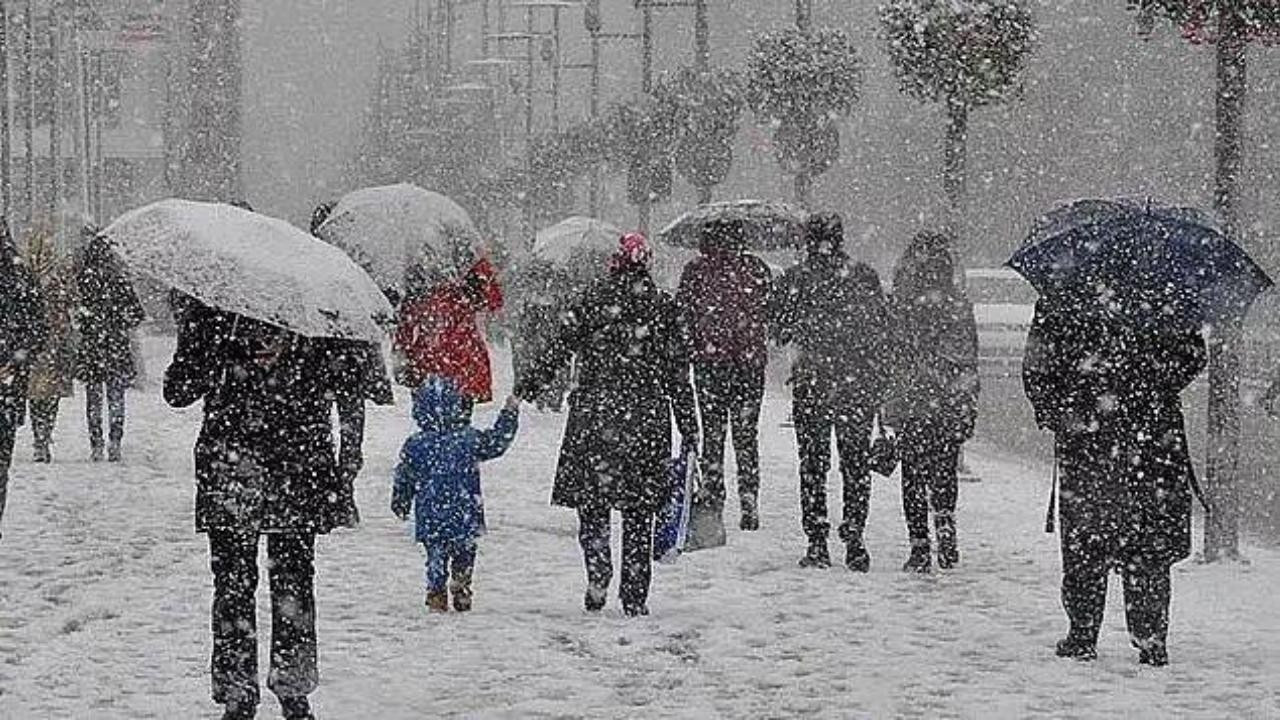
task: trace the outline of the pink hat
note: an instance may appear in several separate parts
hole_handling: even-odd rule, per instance
[[[623,235],[620,239],[618,249],[614,254],[611,265],[614,269],[618,269],[629,266],[646,266],[651,258],[652,254],[645,236],[637,231]]]

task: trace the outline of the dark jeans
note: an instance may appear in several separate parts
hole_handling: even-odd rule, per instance
[[[126,412],[125,403],[125,395],[128,383],[120,380],[112,380],[105,382],[85,382],[86,400],[86,412],[91,447],[100,449],[103,445],[103,398],[105,393],[108,414],[109,434],[109,441],[112,447],[118,448],[123,438]]]
[[[256,705],[259,699],[258,658],[255,593],[258,583],[258,533],[214,529],[208,533],[214,586],[212,613],[213,650],[211,664],[212,694],[214,701],[223,704]],[[310,534],[267,534],[268,572],[272,611],[270,664],[268,687],[280,698],[303,697],[310,694],[318,684],[314,589],[314,536]]]
[[[473,571],[477,550],[477,544],[474,538],[465,540],[445,542],[432,542],[424,543],[426,552],[425,575],[426,588],[430,592],[445,592],[450,577],[459,582],[470,577]]]
[[[0,518],[2,520],[7,499],[7,489],[17,427],[15,419],[8,416],[4,409],[0,406]]]
[[[867,518],[871,491],[869,456],[873,410],[860,404],[834,401],[831,395],[812,383],[794,385],[793,416],[799,453],[800,469],[802,526],[809,540],[825,539],[829,533],[826,483],[831,464],[831,436],[835,435],[843,487],[842,514],[843,519],[838,535],[846,542],[861,541]]]
[[[624,609],[636,609],[646,606],[651,576],[653,514],[642,511],[622,511],[622,561],[619,594]],[[583,552],[589,586],[603,590],[608,588],[613,572],[610,546],[611,538],[610,518],[612,512],[607,508],[579,508],[579,541]]]
[[[759,490],[759,452],[758,427],[764,391],[765,372],[763,366],[753,363],[703,363],[694,364],[695,384],[702,425],[702,469],[703,487],[713,500],[722,505],[726,496],[724,472],[726,425],[730,431],[737,462],[739,496],[756,496]]]
[[[901,462],[903,506],[908,535],[913,547],[929,545],[929,513],[954,515],[958,493],[957,464],[962,443],[953,428],[943,423],[934,423],[927,419],[911,418],[902,424],[898,438]]]
[[[33,444],[37,451],[48,451],[51,444],[61,397],[29,401],[29,409],[33,438]]]

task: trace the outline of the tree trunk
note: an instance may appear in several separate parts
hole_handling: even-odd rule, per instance
[[[812,25],[812,0],[796,0],[795,5],[795,18],[797,29],[807,34],[811,29]]]
[[[1209,336],[1208,407],[1206,476],[1204,489],[1211,509],[1209,521],[1205,523],[1204,557],[1207,562],[1239,558],[1239,525],[1240,501],[1237,472],[1240,424],[1239,413],[1239,361],[1238,346],[1245,307],[1235,312],[1225,313],[1226,319],[1217,321]],[[1225,12],[1220,15],[1217,47],[1217,88],[1215,122],[1215,186],[1214,205],[1227,236],[1236,242],[1240,242],[1238,216],[1239,182],[1242,164],[1243,120],[1246,86],[1246,40],[1241,20],[1235,13]]]
[[[795,193],[796,201],[800,208],[806,210],[810,209],[811,183],[812,179],[810,173],[806,170],[802,170],[796,173],[794,180]]]
[[[954,244],[953,249],[958,266],[964,267],[966,258],[961,257],[961,250],[966,247],[966,196],[967,172],[966,153],[968,114],[968,105],[960,99],[950,99],[946,101],[947,118],[944,141],[943,176],[943,187],[947,205],[946,225]]]
[[[647,237],[649,233],[651,223],[652,207],[652,201],[646,200],[637,205],[638,223],[638,231]]]
[[[240,26],[240,0],[194,0],[191,6],[192,35],[188,65],[190,73],[191,106],[184,164],[185,186],[182,193],[191,198],[227,201],[241,198],[241,139],[242,85]]]
[[[694,34],[695,44],[695,67],[698,72],[702,73],[708,70],[710,62],[710,33],[707,4],[707,0],[695,0],[694,8],[695,12]]]

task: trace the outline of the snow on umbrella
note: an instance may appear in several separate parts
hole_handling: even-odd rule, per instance
[[[466,211],[446,196],[409,184],[397,184],[357,190],[341,198],[317,233],[322,239],[342,249],[372,276],[382,288],[404,290],[406,281],[406,271],[417,265],[433,272],[452,274],[474,259],[480,248],[480,235]]]
[[[1209,216],[1193,208],[1158,205],[1149,201],[1088,199],[1065,204],[1037,220],[1022,247],[1006,263],[1025,277],[1043,296],[1054,297],[1083,287],[1137,321],[1173,319],[1195,325],[1242,313],[1259,293],[1273,285],[1271,279],[1241,248],[1225,236]]]
[[[340,250],[318,240],[286,222],[228,205],[169,199],[125,213],[102,232],[107,242],[132,270],[216,308],[250,317],[305,336],[380,341],[385,335],[381,324],[389,322],[394,312],[373,280]]]
[[[585,254],[599,254],[607,257],[616,251],[623,232],[618,228],[608,223],[588,217],[573,216],[538,232],[535,238],[532,253],[535,258],[556,266],[567,267]]]
[[[698,249],[703,229],[708,223],[719,220],[737,220],[744,223],[746,248],[757,251],[787,250],[798,246],[803,239],[805,218],[804,213],[783,203],[757,200],[740,200],[706,204],[689,211],[661,230],[659,240],[670,245],[694,249]]]

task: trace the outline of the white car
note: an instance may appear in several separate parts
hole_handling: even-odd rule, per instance
[[[1027,335],[1034,313],[1034,305],[1037,295],[1033,287],[1013,270],[1005,268],[971,268],[965,270],[966,293],[973,303],[978,336],[980,366],[984,373],[1007,373],[1016,371],[1021,365]]]

